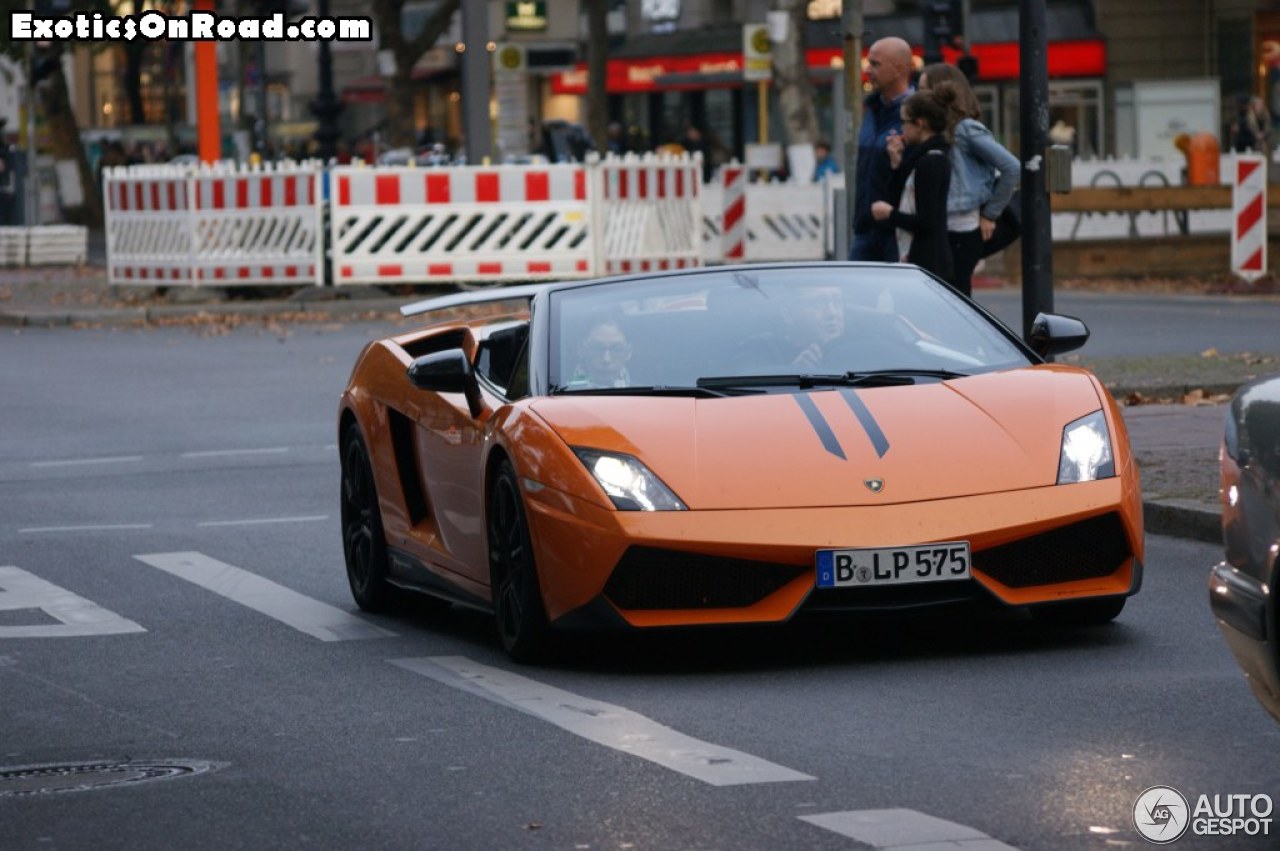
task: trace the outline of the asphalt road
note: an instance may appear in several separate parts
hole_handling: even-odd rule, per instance
[[[1223,353],[1280,351],[1275,328],[1280,327],[1280,300],[1266,298],[1249,299],[1128,293],[1108,293],[1064,290],[1054,293],[1053,312],[1074,316],[1085,321],[1092,334],[1082,353],[1090,358],[1162,354],[1196,354],[1213,348]],[[988,290],[975,290],[975,299],[1020,335],[1022,328],[1022,294],[1014,289]]]
[[[594,638],[570,644],[555,665],[513,666],[499,651],[487,617],[460,610],[375,617],[357,613],[345,585],[337,513],[336,401],[356,352],[382,325],[296,326],[286,336],[246,329],[211,338],[183,329],[128,331],[28,331],[0,337],[6,402],[0,409],[0,849],[529,848],[789,849],[906,847],[946,838],[966,848],[1085,849],[1145,845],[1132,825],[1134,801],[1149,786],[1170,785],[1186,795],[1266,794],[1280,798],[1280,730],[1255,703],[1211,620],[1205,579],[1218,547],[1149,536],[1145,588],[1111,627],[1047,630],[1019,616],[865,620],[728,633]],[[141,764],[192,768],[185,776],[57,793],[15,795],[3,772],[36,764],[128,765],[83,777],[124,776]],[[1176,847],[1220,849],[1276,847],[1272,837],[1184,837]]]

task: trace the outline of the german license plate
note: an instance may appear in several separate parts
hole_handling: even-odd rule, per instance
[[[824,588],[877,586],[970,579],[970,553],[968,541],[953,541],[906,547],[821,550],[817,552],[817,587]]]

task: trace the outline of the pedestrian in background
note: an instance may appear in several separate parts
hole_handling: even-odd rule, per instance
[[[814,145],[815,155],[815,167],[812,180],[819,183],[826,175],[839,173],[839,166],[831,153],[830,144],[824,140],[820,140]]]
[[[967,296],[971,295],[973,271],[984,254],[983,243],[992,239],[999,219],[1009,205],[1020,179],[1020,165],[1016,157],[1000,144],[980,120],[980,107],[967,78],[957,67],[943,63],[935,63],[924,67],[918,82],[919,90],[926,91],[945,84],[951,88],[948,130],[952,143],[950,158],[952,168],[949,194],[947,200],[948,234],[953,260],[953,276],[948,279],[957,290]]]
[[[867,77],[874,91],[864,100],[864,114],[860,129],[854,184],[856,195],[850,260],[896,262],[899,258],[893,231],[877,222],[871,211],[874,202],[890,200],[889,189],[893,168],[888,155],[888,140],[902,132],[901,108],[910,93],[911,50],[906,40],[889,36],[873,43],[868,52]]]
[[[947,281],[953,278],[953,263],[947,228],[947,199],[951,180],[950,147],[946,134],[955,95],[949,85],[941,84],[936,90],[915,92],[906,99],[901,108],[902,133],[905,146],[895,146],[890,149],[896,172],[893,186],[901,186],[901,194],[896,206],[886,201],[873,201],[871,212],[874,219],[895,227],[898,252],[904,262],[910,262]]]

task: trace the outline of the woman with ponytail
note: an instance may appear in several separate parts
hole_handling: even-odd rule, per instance
[[[957,67],[943,63],[935,63],[924,67],[917,84],[920,91],[934,91],[948,108],[952,174],[947,204],[948,229],[954,264],[954,276],[948,279],[958,291],[970,296],[972,274],[979,260],[990,252],[984,250],[984,243],[991,240],[996,231],[996,224],[1008,205],[1019,183],[1020,165],[1017,159],[999,143],[981,122],[979,105],[966,77]]]

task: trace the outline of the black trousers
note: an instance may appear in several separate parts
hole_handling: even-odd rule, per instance
[[[949,281],[956,290],[967,296],[972,296],[972,274],[981,256],[983,242],[980,228],[965,232],[947,232],[953,257],[953,279]]]

